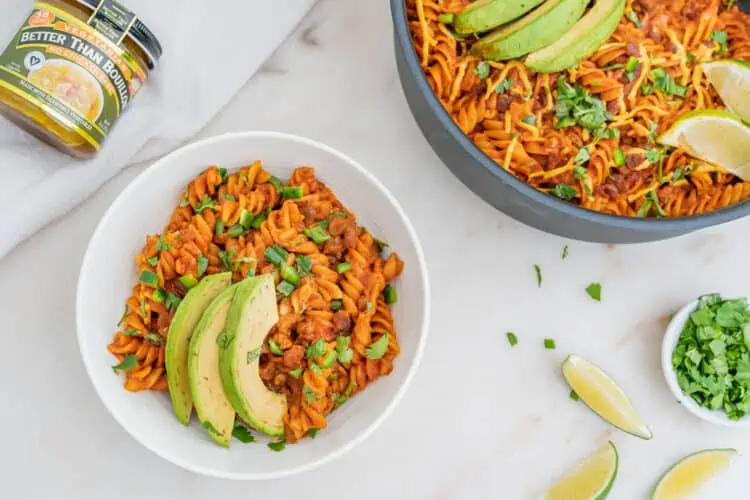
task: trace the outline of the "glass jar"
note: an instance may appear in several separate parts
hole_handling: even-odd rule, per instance
[[[42,140],[75,157],[84,159],[95,156],[107,136],[155,67],[162,53],[160,42],[135,15],[113,0],[42,0],[34,3],[33,10],[0,57],[0,113],[16,124]]]

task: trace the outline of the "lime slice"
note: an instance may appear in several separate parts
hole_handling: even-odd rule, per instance
[[[684,457],[665,472],[659,480],[651,495],[651,500],[683,499],[694,493],[705,483],[725,468],[738,453],[735,449],[710,449],[699,451]]]
[[[645,423],[636,411],[623,391],[617,384],[600,369],[591,363],[576,355],[569,355],[562,364],[563,375],[570,386],[589,408],[609,423],[622,430],[643,439],[651,439],[653,435]]]
[[[604,447],[578,464],[574,469],[570,471],[561,479],[549,488],[543,496],[544,500],[604,500],[610,492],[617,474],[618,466],[618,454],[616,448],[612,442],[608,442]]]
[[[660,143],[675,147],[681,147],[694,157],[720,166],[733,173],[744,180],[750,180],[750,124],[741,120],[738,116],[724,110],[698,110],[684,114],[658,139]]]
[[[728,59],[702,63],[702,68],[712,85],[719,95],[728,109],[740,116],[743,120],[750,121],[750,100],[748,96],[750,92],[750,63],[744,61]]]

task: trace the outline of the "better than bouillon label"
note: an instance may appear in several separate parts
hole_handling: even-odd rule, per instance
[[[145,81],[147,75],[140,66],[120,45],[135,20],[134,15],[111,0],[103,0],[87,23],[52,5],[42,2],[35,3],[33,11],[0,58],[0,86],[34,103],[56,119],[85,137],[91,145],[98,149],[119,117]]]

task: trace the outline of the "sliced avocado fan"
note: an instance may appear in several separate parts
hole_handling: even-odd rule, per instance
[[[521,16],[535,7],[540,4],[543,0],[477,0],[464,8],[458,15],[454,24],[454,28],[458,34],[464,35],[486,31],[492,29],[515,19]]]

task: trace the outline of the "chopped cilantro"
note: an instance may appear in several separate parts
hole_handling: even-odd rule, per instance
[[[128,371],[137,365],[138,357],[134,354],[128,354],[123,358],[122,362],[112,367],[113,370],[116,374],[120,371]]]
[[[518,344],[518,340],[516,335],[512,332],[507,332],[506,335],[508,341],[511,347],[513,347]]]
[[[511,89],[514,83],[513,79],[507,78],[506,78],[496,85],[494,90],[497,94],[501,94]]]
[[[301,256],[297,256],[295,261],[299,274],[302,276],[309,274],[312,270],[312,262],[309,256],[303,255]]]
[[[150,266],[155,267],[157,266],[159,259],[159,257],[155,255],[151,257],[146,259],[146,261]]]
[[[178,296],[171,292],[169,292],[165,300],[165,306],[168,310],[172,311],[176,311],[176,310],[181,302],[181,300]]]
[[[223,195],[222,196],[222,200],[231,201],[236,201],[236,198],[231,194],[225,194]]]
[[[588,176],[588,172],[587,168],[579,165],[578,165],[574,167],[573,172],[574,178],[578,179],[579,180],[584,180],[589,177]]]
[[[481,79],[484,79],[488,77],[490,73],[490,67],[488,61],[480,61],[477,65],[473,73]]]
[[[531,125],[535,125],[536,123],[536,117],[532,114],[528,114],[530,115],[525,116],[521,121],[527,124]]]
[[[631,10],[626,13],[625,16],[628,20],[632,22],[638,29],[640,29],[644,26],[636,14]]]
[[[601,301],[601,283],[592,283],[587,286],[586,291],[591,298],[596,301]]]
[[[732,420],[740,419],[750,412],[750,311],[746,299],[725,299],[716,293],[700,297],[697,306],[685,323],[672,354],[672,363],[680,388],[699,405],[709,409],[723,412]]]
[[[568,201],[576,197],[578,193],[573,187],[567,184],[561,183],[562,184],[557,184],[554,188],[550,190],[550,193],[559,198]]]
[[[303,387],[303,395],[308,405],[312,404],[313,402],[314,401],[318,399],[318,395],[311,389],[305,384]]]
[[[232,434],[233,437],[243,443],[248,443],[255,442],[255,438],[249,429],[239,422],[235,422]]]
[[[335,299],[331,301],[331,308],[333,311],[337,311],[342,309],[343,308],[343,304],[342,300],[338,299]]]
[[[382,336],[376,341],[370,344],[365,350],[365,355],[367,359],[373,360],[380,359],[384,356],[387,351],[389,344],[389,336],[387,332],[384,332]]]
[[[219,205],[217,201],[208,196],[206,196],[200,201],[195,205],[194,210],[197,213],[202,213],[206,208],[214,209],[218,207]]]
[[[720,54],[726,53],[728,50],[728,36],[727,32],[718,30],[714,30],[711,34],[710,39],[718,44],[718,48],[717,53]]]
[[[554,339],[549,338],[545,338],[543,342],[545,348],[551,350],[556,348],[556,344]]]
[[[251,350],[247,352],[246,357],[246,362],[247,364],[251,364],[251,363],[259,358],[261,354],[261,347],[257,347],[257,348]]]
[[[542,273],[541,269],[539,265],[535,264],[534,266],[538,288],[541,288],[542,282]]]
[[[197,271],[198,273],[198,277],[200,277],[206,272],[207,268],[209,262],[207,258],[200,253],[199,253],[197,257],[197,261],[198,267]]]
[[[567,258],[569,254],[569,249],[568,245],[565,245],[562,250],[561,257],[563,260]]]
[[[306,357],[310,359],[314,359],[320,357],[326,352],[327,348],[327,344],[325,340],[321,338],[316,341],[309,346],[306,351]]]
[[[156,251],[166,251],[172,248],[172,245],[164,242],[164,235],[161,235],[158,240],[156,245],[155,248]]]
[[[667,95],[675,95],[681,97],[685,97],[687,93],[687,87],[677,83],[672,76],[667,73],[663,68],[659,67],[651,71],[651,76],[654,82],[654,88],[660,90]]]
[[[597,130],[613,117],[607,110],[602,100],[589,94],[580,86],[573,87],[565,81],[564,77],[560,76],[557,80],[557,96],[555,104],[555,112],[557,119],[557,127],[561,128],[576,124],[591,131]]]
[[[283,451],[286,445],[286,439],[281,441],[268,443],[268,447],[272,450],[278,452]]]
[[[146,342],[153,345],[160,345],[164,343],[164,336],[163,338],[160,334],[154,333],[148,333],[143,336],[143,337]]]
[[[588,147],[584,146],[584,147],[580,148],[577,153],[574,159],[575,163],[579,164],[580,165],[589,161],[590,157],[590,153]]]
[[[580,399],[580,398],[577,393],[573,390],[571,390],[569,394],[570,399],[571,399],[575,401],[579,401]]]

